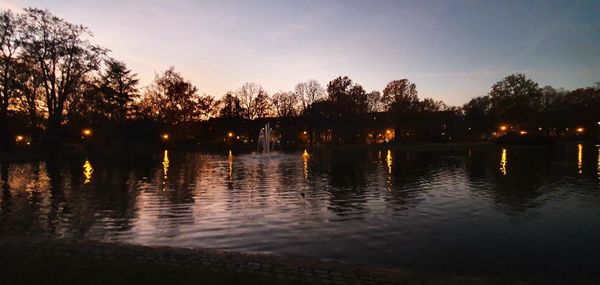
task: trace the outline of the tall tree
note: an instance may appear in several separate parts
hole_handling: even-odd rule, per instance
[[[323,87],[315,80],[312,79],[305,82],[298,83],[295,87],[294,91],[299,102],[300,102],[301,112],[305,113],[310,106],[314,103],[322,99],[324,91]]]
[[[254,110],[254,114],[256,118],[264,118],[270,115],[271,113],[271,108],[270,99],[267,93],[262,89],[260,89],[258,95],[255,97],[253,106]]]
[[[272,102],[278,117],[291,117],[296,115],[296,110],[295,106],[297,105],[298,101],[297,93],[290,91],[285,92],[280,90],[279,92],[275,93],[272,98]]]
[[[8,109],[9,105],[17,95],[19,81],[17,80],[18,72],[18,58],[20,49],[19,38],[19,19],[9,10],[0,13],[0,147],[7,147],[10,141],[8,133]]]
[[[381,93],[378,91],[373,91],[367,94],[368,112],[370,113],[381,112],[383,108],[382,99]]]
[[[237,96],[240,102],[241,106],[244,110],[244,117],[248,119],[252,119],[256,116],[256,111],[254,107],[255,102],[255,98],[259,95],[262,90],[262,86],[252,82],[248,82],[250,83],[246,83],[239,88],[237,92]]]
[[[43,99],[48,118],[48,130],[52,139],[58,139],[55,132],[63,121],[67,102],[76,94],[77,88],[86,75],[91,72],[99,69],[102,59],[107,50],[99,46],[91,44],[87,38],[92,36],[89,30],[85,27],[69,23],[53,15],[49,11],[32,8],[26,8],[24,15],[24,20],[21,31],[22,35],[23,59],[28,62],[32,63],[38,72],[33,74],[40,77],[36,81],[42,82]]]
[[[100,76],[102,91],[108,93],[106,94],[107,104],[110,106],[111,112],[117,121],[124,121],[133,111],[134,107],[132,103],[139,97],[137,86],[138,82],[137,75],[127,68],[125,63],[114,59],[108,59],[106,62],[106,69]]]
[[[242,118],[245,113],[241,105],[239,98],[231,92],[227,92],[221,100],[222,107],[219,112],[219,116],[223,118]]]
[[[354,115],[366,113],[368,103],[366,93],[362,87],[357,84],[353,84],[352,80],[346,76],[342,77],[341,76],[329,82],[327,88],[327,92],[330,100],[338,111],[340,118],[345,114],[349,114]]]
[[[528,78],[523,74],[516,73],[508,76],[493,85],[489,94],[491,99],[492,107],[491,113],[496,116],[497,120],[515,124],[529,124],[534,122],[536,116],[541,108],[541,91],[537,83]]]
[[[214,98],[213,96],[208,95],[204,95],[199,97],[197,101],[198,105],[198,115],[200,120],[207,120],[218,115],[219,111],[219,101]]]
[[[197,99],[198,101],[197,88],[190,82],[185,80],[180,73],[176,72],[173,67],[171,67],[160,75],[156,75],[153,84],[146,89],[144,96],[145,105],[150,107],[150,113],[155,115],[163,122],[169,124],[176,124],[193,121],[197,116]]]
[[[418,93],[416,89],[416,85],[405,79],[391,81],[385,88],[384,87],[382,100],[386,110],[398,113],[408,113],[415,112],[419,109],[419,104]]]

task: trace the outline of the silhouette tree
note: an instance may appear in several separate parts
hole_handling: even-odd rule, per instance
[[[208,95],[203,95],[205,96],[200,96],[198,99],[198,119],[203,120],[207,120],[213,117],[216,117],[219,113],[219,104],[221,103],[212,96]]]
[[[255,98],[259,95],[262,90],[262,86],[252,82],[248,82],[250,83],[246,83],[239,88],[237,92],[237,96],[240,102],[241,106],[244,110],[244,117],[248,119],[252,119],[256,117],[256,112],[254,104],[255,104]]]
[[[285,92],[283,91],[279,91],[272,96],[272,103],[275,109],[276,113],[278,117],[291,117],[296,115],[296,108],[295,108],[298,103],[298,98],[297,93],[289,91]]]
[[[419,103],[418,94],[415,84],[408,81],[408,79],[393,80],[384,88],[382,100],[386,110],[396,113],[415,113],[419,108]]]
[[[9,10],[0,13],[0,148],[7,147],[10,141],[8,130],[8,110],[9,104],[17,97],[20,82],[17,78],[20,72],[18,71],[19,67],[18,58],[20,50],[19,40],[20,36],[19,30],[20,20]]]
[[[171,67],[161,75],[156,75],[153,84],[147,88],[144,97],[144,101],[143,105],[147,108],[146,112],[150,116],[155,116],[161,121],[167,124],[176,124],[193,121],[197,116],[198,97],[197,92],[197,88],[190,82],[185,80],[179,73],[174,70],[174,67]]]
[[[38,72],[32,74],[40,77],[33,81],[41,82],[43,95],[42,99],[48,116],[48,130],[51,140],[58,140],[57,132],[63,121],[67,102],[76,94],[77,88],[81,83],[85,76],[91,72],[99,69],[102,59],[107,50],[99,46],[91,44],[86,38],[92,35],[86,27],[69,23],[53,15],[49,11],[32,8],[26,8],[24,16],[24,21],[21,27],[23,52],[22,57],[25,61],[30,62]]]
[[[231,92],[227,92],[223,98],[221,103],[223,107],[220,109],[219,116],[223,118],[238,118],[238,119],[243,117],[245,112],[241,106],[240,100]]]
[[[253,110],[254,108],[254,117],[257,118],[263,118],[267,117],[272,113],[271,110],[271,106],[270,99],[267,93],[262,89],[260,89],[258,94],[254,99]]]
[[[341,77],[341,76],[329,82],[327,88],[327,92],[330,100],[338,111],[340,118],[345,114],[357,115],[360,114],[365,114],[368,108],[367,96],[362,86],[355,84],[347,76]]]
[[[525,75],[517,73],[508,76],[493,85],[489,94],[491,99],[491,111],[497,120],[518,125],[527,125],[534,121],[541,106],[541,91],[537,83],[525,77]]]
[[[134,105],[132,104],[139,96],[137,88],[139,81],[136,77],[138,76],[127,68],[125,63],[114,59],[108,59],[106,62],[106,70],[101,74],[100,78],[101,90],[105,95],[106,104],[109,106],[108,110],[112,115],[116,121],[123,122],[133,112]]]
[[[436,112],[445,110],[447,108],[446,104],[442,101],[437,101],[432,98],[425,98],[421,101],[420,102],[419,107],[419,111],[424,112]]]
[[[301,107],[301,113],[304,114],[309,106],[318,101],[321,100],[324,92],[324,90],[320,84],[315,80],[312,79],[305,82],[298,83],[295,87],[294,91],[297,98],[300,103]]]
[[[379,112],[383,111],[383,105],[381,93],[378,91],[373,91],[367,94],[367,104],[368,108],[367,109],[369,113],[372,113]]]

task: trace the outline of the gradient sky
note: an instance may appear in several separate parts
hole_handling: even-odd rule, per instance
[[[301,1],[207,1],[81,0],[77,1],[1,0],[0,8],[17,11],[28,6],[48,9],[54,14],[71,22],[88,26],[94,33],[94,42],[111,49],[111,56],[124,61],[139,75],[143,85],[149,84],[156,73],[172,66],[195,84],[201,92],[219,97],[227,91],[236,89],[245,82],[252,81],[260,84],[271,94],[280,90],[291,90],[297,82],[315,79],[323,84],[340,75],[346,75],[369,91],[382,90],[390,80],[406,78],[417,84],[420,98],[431,97],[455,105],[463,104],[471,98],[486,94],[493,83],[514,72],[522,72],[540,84],[570,89],[589,86],[600,80],[600,1]]]

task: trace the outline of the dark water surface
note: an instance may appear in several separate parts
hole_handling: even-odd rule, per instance
[[[560,147],[493,147],[455,151],[331,150],[312,153],[246,154],[215,154],[162,151],[137,160],[110,157],[1,164],[2,190],[0,194],[0,234],[22,233],[140,244],[216,248],[315,257],[362,264],[396,266],[417,270],[461,274],[495,274],[525,276],[586,276],[596,278],[600,255],[600,147],[593,145],[571,145]]]

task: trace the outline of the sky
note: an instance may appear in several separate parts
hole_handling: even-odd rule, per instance
[[[454,105],[461,105],[474,97],[487,94],[494,83],[513,73],[523,73],[540,84],[569,89],[591,86],[600,80],[600,1],[534,1],[384,1],[323,0],[317,1],[255,0],[221,1],[117,0],[75,0],[53,1],[31,0],[0,0],[0,8],[18,11],[27,6],[47,9],[52,13],[73,23],[87,26],[94,34],[93,42],[111,50],[110,56],[123,61],[138,75],[143,86],[150,84],[156,74],[172,66],[203,93],[219,97],[230,90],[234,91],[246,82],[258,82],[271,94],[278,91],[292,90],[298,82],[315,79],[323,85],[340,75],[346,75],[369,91],[382,91],[389,81],[405,78],[416,84],[420,98],[430,97]]]

